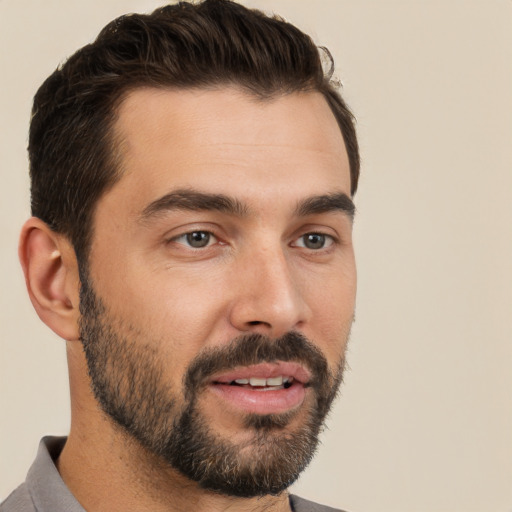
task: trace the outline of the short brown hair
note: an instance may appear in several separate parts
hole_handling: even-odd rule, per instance
[[[66,235],[72,242],[78,257],[86,257],[90,241],[92,212],[99,197],[115,183],[121,174],[112,129],[119,103],[128,91],[141,86],[164,88],[200,88],[233,84],[256,96],[266,98],[298,91],[317,91],[323,94],[337,120],[345,142],[350,164],[352,194],[356,192],[359,173],[359,155],[353,117],[331,80],[332,71],[324,74],[320,50],[332,60],[327,49],[317,49],[311,38],[292,25],[277,17],[271,17],[228,0],[205,0],[196,4],[184,2],[159,8],[149,15],[132,14],[120,17],[107,25],[93,42],[77,51],[42,84],[34,99],[29,141],[32,214],[42,219],[53,229]]]

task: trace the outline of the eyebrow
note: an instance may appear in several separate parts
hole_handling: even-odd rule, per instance
[[[144,208],[141,215],[141,220],[145,221],[160,214],[170,211],[177,210],[199,211],[203,210],[208,211],[216,211],[240,217],[246,216],[248,212],[247,207],[238,200],[222,194],[212,194],[183,189],[169,193],[154,201]]]
[[[205,193],[193,190],[181,189],[167,194],[152,202],[144,208],[139,219],[144,222],[167,212],[176,210],[195,211],[216,211],[239,217],[244,217],[248,215],[250,210],[247,205],[235,198],[222,194],[215,194]],[[344,213],[352,220],[355,213],[355,205],[349,196],[342,192],[310,197],[298,202],[295,211],[295,215],[301,217],[317,214],[339,211]]]
[[[335,193],[311,197],[299,202],[296,208],[296,215],[300,217],[305,216],[333,212],[341,212],[347,215],[352,221],[354,217],[356,209],[352,200],[346,193],[338,192],[340,193]]]

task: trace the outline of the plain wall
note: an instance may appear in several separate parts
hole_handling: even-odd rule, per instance
[[[350,367],[341,397],[330,418],[318,456],[293,489],[300,495],[355,512],[506,512],[512,510],[512,56],[512,2],[508,0],[329,0],[318,1],[252,0],[245,3],[279,13],[313,35],[318,44],[329,46],[335,58],[345,97],[357,115],[363,162],[355,230],[359,277],[357,316],[348,355]],[[148,11],[162,2],[146,0],[0,0],[0,231],[0,501],[24,478],[42,434],[65,434],[69,426],[68,387],[64,343],[39,321],[28,300],[16,254],[18,231],[30,212],[26,146],[31,99],[40,83],[67,56],[92,39],[109,19],[128,11]]]

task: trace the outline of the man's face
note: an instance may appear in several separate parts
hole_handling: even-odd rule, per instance
[[[356,281],[352,236],[349,164],[341,133],[325,100],[317,93],[292,94],[262,101],[233,89],[184,91],[142,89],[132,92],[122,103],[115,131],[121,152],[122,179],[99,200],[95,213],[93,239],[87,271],[82,273],[81,308],[81,331],[94,392],[103,409],[144,446],[203,487],[230,494],[245,496],[280,492],[292,482],[309,461],[316,446],[318,432],[341,381],[345,349],[353,317]]]

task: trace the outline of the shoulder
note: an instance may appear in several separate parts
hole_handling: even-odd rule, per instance
[[[0,512],[36,512],[36,509],[33,503],[27,488],[25,482],[12,492],[0,505]]]
[[[294,495],[290,495],[290,502],[293,512],[344,512],[340,509],[337,509],[330,507],[318,504]]]

